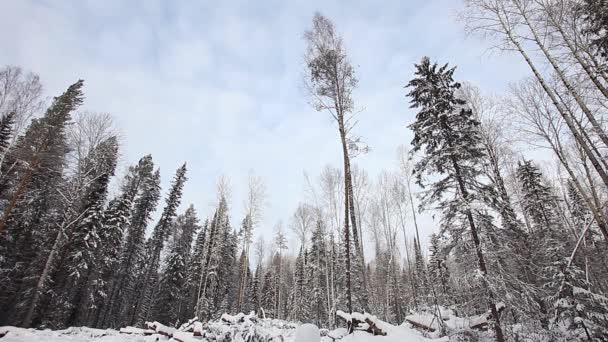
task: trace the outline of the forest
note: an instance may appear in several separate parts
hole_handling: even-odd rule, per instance
[[[608,341],[608,145],[608,0],[465,0],[457,19],[470,35],[480,37],[495,50],[520,57],[530,71],[528,77],[509,85],[508,93],[490,94],[468,82],[451,61],[419,56],[415,65],[403,65],[403,106],[415,110],[415,119],[402,121],[414,138],[394,148],[398,156],[394,166],[373,179],[356,162],[357,156],[374,152],[356,132],[356,123],[374,119],[358,112],[356,62],[351,60],[338,26],[318,12],[304,33],[303,81],[311,112],[328,117],[335,126],[342,159],[305,180],[306,190],[287,224],[276,224],[272,239],[257,238],[268,194],[262,178],[251,173],[243,212],[230,199],[227,179],[217,181],[213,215],[203,218],[194,206],[181,201],[189,176],[187,161],[177,168],[169,188],[161,189],[159,166],[150,154],[132,161],[124,175],[117,166],[123,146],[112,115],[81,110],[86,100],[86,81],[78,80],[48,102],[40,76],[19,66],[5,65],[0,70],[0,325],[33,328],[63,329],[75,326],[118,329],[128,326],[143,328],[151,320],[176,328],[195,317],[202,322],[220,319],[223,314],[254,313],[259,317],[313,324],[326,330],[344,326],[344,313],[367,313],[393,325],[407,324],[437,337],[448,336],[450,341]],[[443,316],[447,312],[454,317],[486,316],[485,328],[455,330]],[[437,232],[429,237],[428,249],[421,244],[419,222],[421,213],[432,213]],[[419,320],[421,316],[435,318],[429,325]],[[290,238],[299,248],[288,249]]]

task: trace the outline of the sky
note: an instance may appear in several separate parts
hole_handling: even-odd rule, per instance
[[[269,0],[248,1],[74,0],[0,0],[0,65],[17,65],[39,74],[49,96],[58,95],[79,78],[84,79],[86,99],[82,109],[111,113],[123,135],[123,168],[149,153],[160,167],[165,194],[174,172],[185,160],[188,164],[188,181],[185,187],[182,208],[192,202],[202,218],[212,214],[217,180],[223,174],[230,180],[232,222],[236,224],[241,221],[248,174],[252,171],[263,179],[267,188],[267,203],[257,233],[269,238],[277,221],[287,222],[298,204],[305,196],[304,172],[315,178],[326,164],[340,167],[341,151],[337,131],[329,115],[312,109],[302,83],[304,43],[302,33],[310,27],[313,14],[317,10],[332,20],[341,34],[359,80],[359,86],[354,95],[356,107],[361,110],[356,131],[372,149],[370,153],[357,157],[355,162],[368,172],[372,181],[382,169],[397,167],[397,146],[410,143],[412,135],[406,126],[413,121],[415,113],[409,106],[404,86],[413,75],[414,64],[427,55],[432,60],[459,66],[454,78],[479,86],[485,93],[503,93],[509,84],[530,74],[518,56],[491,50],[492,42],[465,35],[464,25],[457,20],[457,12],[464,5],[458,0],[427,0],[347,1],[317,0],[295,1]],[[423,237],[438,229],[429,215],[423,215],[420,229]]]

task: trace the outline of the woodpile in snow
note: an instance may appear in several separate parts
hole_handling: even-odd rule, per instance
[[[430,332],[434,332],[442,327],[455,331],[471,329],[476,330],[487,330],[489,323],[492,319],[492,315],[490,311],[480,315],[468,317],[459,317],[454,314],[452,310],[441,308],[437,312],[431,313],[419,313],[406,316],[405,320],[415,328],[425,330]],[[498,302],[497,307],[499,315],[504,309],[504,304]]]
[[[219,320],[203,323],[194,318],[183,324],[178,328],[169,327],[157,322],[146,322],[144,329],[133,327],[120,328],[120,333],[124,334],[141,335],[147,336],[152,335],[164,336],[173,341],[181,342],[220,341],[268,342],[276,342],[285,340],[285,335],[291,336],[297,326],[283,321],[270,319],[259,319],[253,312],[249,314],[240,313],[236,315],[223,314]]]
[[[387,333],[378,327],[378,320],[375,316],[368,313],[362,313],[354,312],[349,314],[339,310],[337,312],[337,316],[345,320],[347,325],[347,330],[349,334],[356,330],[365,331],[375,336],[377,335],[386,336]]]

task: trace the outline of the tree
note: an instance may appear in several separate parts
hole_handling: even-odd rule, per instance
[[[587,25],[588,25],[584,30],[592,35],[593,44],[601,56],[608,60],[608,2],[604,0],[584,0],[580,7]]]
[[[101,243],[100,233],[102,229],[104,209],[110,178],[114,173],[117,158],[118,146],[116,138],[112,137],[103,141],[90,152],[84,167],[92,171],[82,173],[89,177],[84,194],[77,223],[65,229],[63,233],[68,237],[62,247],[63,260],[59,260],[59,264],[55,272],[53,284],[56,289],[56,293],[52,301],[54,326],[70,326],[76,324],[87,324],[91,306],[89,298],[93,295],[92,291],[96,280],[94,272],[98,267],[102,267],[99,254]]]
[[[181,202],[181,198],[184,184],[187,179],[186,174],[186,165],[185,163],[177,170],[172,182],[170,191],[166,199],[166,204],[159,220],[153,231],[151,238],[147,242],[145,257],[142,261],[141,259],[143,272],[141,279],[140,297],[136,311],[137,318],[136,325],[142,327],[149,315],[149,311],[153,306],[153,291],[157,288],[158,273],[158,269],[160,265],[160,258],[165,242],[171,233],[170,229],[176,216],[177,210]],[[184,263],[184,260],[174,260],[174,262]]]
[[[276,313],[275,308],[277,307],[276,300],[276,285],[275,276],[271,269],[264,274],[262,286],[262,295],[260,307],[263,317],[276,318]]]
[[[1,116],[0,118],[0,153],[4,154],[10,145],[13,133],[14,120],[15,114],[14,112],[10,112]]]
[[[2,296],[8,299],[9,311],[16,310],[12,318],[27,327],[31,324],[42,290],[45,286],[52,265],[47,261],[53,261],[57,251],[53,251],[52,241],[57,230],[55,225],[58,221],[56,204],[63,202],[58,191],[62,182],[63,169],[67,148],[65,133],[66,127],[71,118],[70,114],[82,103],[83,98],[82,87],[84,81],[80,80],[72,85],[60,96],[55,99],[42,118],[33,120],[24,135],[19,138],[16,145],[6,154],[7,165],[14,165],[4,174],[7,184],[5,188],[11,190],[4,193],[6,202],[0,222],[0,234],[5,234],[4,248],[7,252],[2,269],[10,270],[8,275],[15,287],[7,288]],[[8,265],[17,265],[16,269]],[[11,292],[18,289],[19,293]]]
[[[351,236],[351,226],[352,228],[352,239],[354,243],[354,253],[357,258],[353,261],[360,263],[362,270],[365,262],[360,258],[361,252],[356,224],[356,220],[350,158],[350,153],[365,152],[366,148],[360,146],[360,139],[352,136],[354,103],[352,94],[358,83],[354,70],[346,54],[341,37],[337,35],[332,22],[317,12],[313,19],[313,29],[305,32],[304,36],[308,46],[305,55],[305,61],[307,69],[306,84],[316,110],[329,112],[337,124],[342,147],[344,178],[344,241],[345,245],[347,308],[351,312],[353,308],[351,288]],[[362,283],[363,295],[365,291],[365,276],[359,276],[356,280]],[[362,308],[366,308],[365,296],[363,296]]]
[[[138,280],[143,271],[141,267],[145,250],[145,229],[157,205],[160,195],[160,174],[158,170],[154,171],[154,166],[151,156],[147,155],[141,159],[137,170],[140,181],[139,193],[135,201],[124,244],[121,253],[119,265],[113,280],[110,303],[113,307],[106,317],[110,326],[132,325],[135,319],[136,294],[138,290]]]
[[[485,156],[483,150],[479,133],[479,122],[475,120],[465,101],[457,97],[455,91],[460,88],[460,84],[452,79],[455,68],[448,68],[447,64],[440,67],[435,63],[431,64],[429,57],[424,57],[416,67],[415,77],[406,86],[411,89],[408,95],[411,99],[412,108],[419,108],[415,122],[409,126],[414,131],[413,152],[423,152],[423,156],[416,164],[413,171],[419,187],[431,186],[424,196],[423,204],[438,203],[444,214],[443,223],[444,228],[459,216],[466,219],[474,245],[483,282],[488,294],[488,305],[493,317],[497,341],[504,341],[494,297],[487,279],[488,271],[476,223],[474,219],[472,206],[479,184],[477,178],[480,174],[480,166]],[[428,182],[424,176],[434,174],[445,175],[437,181]],[[453,198],[445,198],[449,194],[454,194]]]

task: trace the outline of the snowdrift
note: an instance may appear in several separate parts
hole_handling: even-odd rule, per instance
[[[149,322],[145,329],[126,327],[119,330],[108,329],[106,330],[83,327],[74,327],[63,330],[39,330],[10,327],[0,327],[0,342],[57,342],[61,341],[82,342],[141,342],[164,341],[199,342],[206,341],[229,342],[330,342],[338,341],[345,342],[413,342],[448,341],[448,338],[438,339],[424,338],[421,333],[411,328],[406,324],[399,326],[395,326],[374,318],[374,324],[387,334],[383,336],[375,336],[365,331],[356,330],[349,334],[345,328],[340,328],[330,331],[323,329],[319,330],[309,324],[301,324],[275,319],[261,319],[252,314],[225,315],[218,320],[202,323],[192,320],[178,328],[167,327],[157,322]],[[314,341],[314,334],[320,335],[319,340]]]

